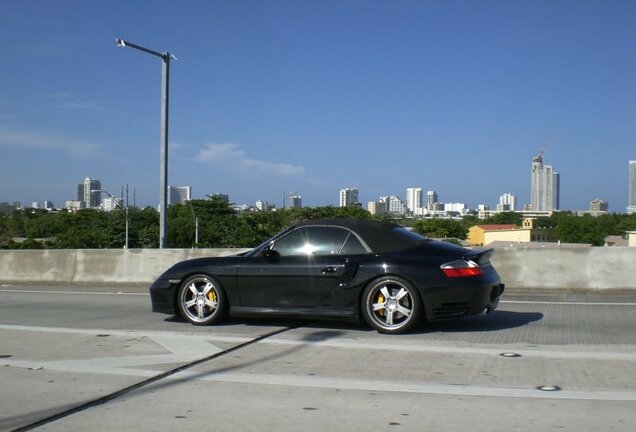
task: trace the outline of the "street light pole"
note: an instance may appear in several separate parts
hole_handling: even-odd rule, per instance
[[[128,184],[126,184],[126,190],[125,188],[126,193],[125,202],[125,249],[128,250],[129,248],[129,211],[128,190]],[[124,201],[123,190],[124,190],[122,185],[122,204]]]
[[[195,224],[195,240],[193,248],[197,249],[199,241],[199,219],[196,215],[193,208],[192,201],[189,202],[193,218],[194,218]]]
[[[169,106],[169,72],[170,60],[177,58],[174,55],[168,52],[161,53],[129,42],[119,38],[115,40],[119,47],[129,47],[162,58],[162,71],[161,124],[161,146],[160,169],[160,222],[159,247],[163,248],[167,247],[167,206],[168,184],[168,128]]]

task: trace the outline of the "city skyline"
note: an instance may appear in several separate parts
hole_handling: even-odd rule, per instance
[[[578,209],[561,209],[558,204],[560,199],[559,194],[560,175],[552,167],[543,163],[543,152],[532,159],[530,194],[535,202],[524,205],[531,211],[583,211],[588,210],[597,211],[609,211],[609,203],[597,197],[589,202],[589,207]],[[464,202],[456,203],[440,201],[436,191],[426,191],[426,201],[424,201],[423,187],[408,187],[404,196],[397,194],[378,197],[379,203],[389,204],[393,200],[393,206],[403,207],[405,213],[418,216],[418,210],[435,210],[434,205],[448,206],[452,208],[458,204],[467,210],[478,210],[482,208],[499,211],[520,211],[521,209],[517,204],[517,196],[506,192],[499,196],[499,203],[495,206],[481,203],[474,207],[467,207]],[[51,200],[44,200],[43,207],[48,209],[63,208],[94,208],[103,206],[107,199],[100,201],[101,193],[107,194],[109,199],[116,200],[118,206],[122,199],[127,200],[128,186],[121,188],[122,198],[115,197],[105,190],[101,190],[101,181],[87,176],[82,183],[76,184],[76,200],[65,200],[64,206],[55,206]],[[625,211],[610,210],[619,213],[636,213],[636,161],[629,160],[629,201]],[[168,186],[168,205],[185,202],[194,199],[191,186]],[[340,188],[338,202],[325,204],[329,206],[345,206],[356,205],[365,206],[358,200],[359,189],[354,187]],[[302,196],[293,192],[283,192],[281,208],[302,207]],[[245,202],[232,204],[244,207],[251,207],[261,210],[276,208],[276,204],[258,198],[253,206]],[[213,194],[204,194],[207,198],[218,196],[223,197],[229,204],[229,195],[217,192]],[[39,201],[31,201],[31,207],[40,208]],[[2,201],[7,204],[19,203],[21,207],[26,207],[19,201]],[[378,204],[378,201],[368,201],[370,211],[372,204]],[[554,208],[547,208],[548,204]]]
[[[333,193],[348,185],[358,188],[361,203],[396,194],[413,185],[438,192],[446,202],[465,202],[469,208],[483,203],[494,209],[502,192],[516,195],[518,208],[531,203],[527,174],[529,160],[557,134],[545,156],[562,176],[560,209],[585,210],[596,197],[609,202],[610,211],[625,212],[628,202],[626,161],[634,160],[636,101],[632,82],[636,67],[630,60],[636,36],[632,31],[636,5],[626,1],[610,2],[442,2],[330,1],[321,2],[193,1],[181,6],[167,1],[153,2],[151,21],[145,1],[129,1],[125,14],[103,2],[61,0],[54,2],[8,2],[0,18],[5,60],[0,68],[0,202],[52,201],[59,207],[69,198],[68,189],[86,175],[101,179],[104,189],[116,192],[126,184],[135,188],[138,206],[159,205],[160,60],[115,47],[118,36],[157,51],[169,51],[177,56],[171,67],[169,185],[191,185],[196,199],[217,191],[229,194],[234,202],[267,201],[279,205],[283,191],[297,191],[306,206],[338,205]],[[159,32],[153,22],[171,22]]]
[[[426,191],[426,201],[424,201],[423,187],[407,187],[404,197],[396,194],[378,197],[378,201],[368,201],[368,209],[372,214],[390,212],[394,212],[416,216],[427,214],[426,210],[463,213],[469,210],[519,211],[516,194],[506,193],[499,196],[499,203],[493,208],[487,204],[480,204],[476,207],[467,207],[463,202],[452,203],[440,201],[436,191]],[[532,202],[523,206],[525,210],[535,212],[558,211],[576,211],[609,212],[609,202],[596,198],[589,202],[589,207],[585,209],[563,209],[559,208],[560,194],[560,175],[552,166],[544,164],[543,151],[533,158],[530,174],[530,193]],[[101,190],[101,181],[87,176],[82,183],[76,184],[76,200],[66,200],[64,206],[55,206],[50,200],[44,200],[43,208],[51,210],[57,208],[71,209],[105,207],[107,201],[111,200],[110,209],[119,206],[128,199],[128,186],[121,188],[122,198],[113,197],[107,190]],[[182,203],[194,199],[191,186],[168,186],[168,205]],[[359,200],[359,188],[347,187],[339,190],[338,203],[325,205],[343,207],[355,205],[364,206]],[[629,200],[625,213],[636,213],[636,161],[629,160]],[[283,192],[281,208],[302,207],[302,196],[294,192]],[[275,209],[277,205],[258,199],[254,205],[231,203],[245,209],[252,208],[259,210]],[[217,193],[204,195],[208,198],[216,196],[221,197],[229,204],[229,194]],[[101,193],[107,194],[109,198],[99,201]],[[35,208],[41,208],[36,200],[30,205]],[[19,207],[24,207],[20,201],[12,201]],[[613,209],[612,212],[624,213]],[[462,210],[456,210],[457,205]]]

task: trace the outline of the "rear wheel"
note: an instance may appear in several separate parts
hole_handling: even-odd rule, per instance
[[[405,332],[414,327],[421,320],[422,306],[418,293],[412,285],[405,280],[397,277],[384,277],[373,282],[365,289],[362,299],[362,311],[366,321],[379,332],[393,334]]]
[[[206,275],[200,274],[189,277],[180,287],[177,297],[177,302],[178,308],[182,316],[188,321],[196,325],[204,325],[218,322],[224,318],[227,310],[227,303],[224,291],[220,285],[213,279]]]

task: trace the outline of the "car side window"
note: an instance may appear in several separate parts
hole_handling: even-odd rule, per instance
[[[343,247],[340,252],[341,255],[354,255],[365,254],[369,252],[367,250],[360,241],[357,236],[352,233],[350,233]]]
[[[315,226],[313,227],[305,227],[297,229],[291,232],[277,241],[273,248],[277,252],[282,256],[333,255],[338,254],[341,250],[345,241],[350,233],[348,230],[336,227]]]
[[[276,241],[272,249],[277,252],[282,256],[286,256],[301,255],[300,251],[307,240],[307,236],[304,229],[298,229],[293,231]]]

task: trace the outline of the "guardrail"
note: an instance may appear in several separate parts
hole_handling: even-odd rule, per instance
[[[126,285],[149,284],[166,269],[175,263],[186,259],[210,256],[223,256],[241,252],[248,249],[162,249],[96,250],[0,250],[0,283]],[[492,261],[507,287],[523,289],[532,288],[582,290],[636,289],[636,248],[579,248],[529,249],[515,248],[497,248]]]

